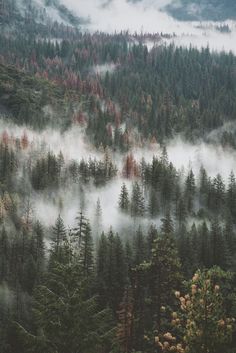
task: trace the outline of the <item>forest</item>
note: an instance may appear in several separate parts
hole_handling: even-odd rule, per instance
[[[82,20],[54,0],[46,5],[58,8],[70,19],[68,23],[46,19],[43,12],[30,1],[23,1],[24,7],[20,12],[16,1],[2,0],[0,4],[0,295],[0,353],[236,353],[236,173],[234,168],[228,175],[216,159],[214,172],[205,164],[195,160],[179,169],[171,155],[169,145],[178,138],[193,146],[204,144],[206,153],[210,148],[221,152],[224,158],[235,153],[236,147],[236,56],[232,53],[210,51],[209,47],[199,49],[163,43],[164,33],[131,33],[127,31],[108,33],[82,31],[78,25]]]
[[[174,0],[166,6],[168,11],[175,17],[181,20],[198,20],[203,21],[201,20],[223,21],[229,19],[235,19],[236,13],[236,9],[234,0],[184,0],[178,1]]]

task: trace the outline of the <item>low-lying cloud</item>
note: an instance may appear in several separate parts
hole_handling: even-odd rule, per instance
[[[227,21],[219,23],[215,22],[201,22],[179,21],[167,14],[164,10],[165,6],[172,2],[171,0],[156,1],[152,0],[135,1],[119,0],[106,1],[98,0],[63,0],[65,5],[77,15],[89,20],[88,24],[82,28],[89,31],[101,31],[111,33],[122,31],[128,31],[132,33],[162,33],[171,34],[175,33],[176,37],[170,39],[177,45],[187,46],[191,45],[199,48],[209,46],[211,50],[223,51],[232,51],[236,53],[236,22],[232,21]],[[230,29],[230,33],[222,33],[216,29],[216,25],[227,25]]]
[[[101,226],[107,232],[112,224],[114,231],[121,231],[124,236],[134,233],[140,223],[145,227],[152,222],[155,224],[160,224],[160,217],[151,221],[148,218],[140,220],[136,223],[126,215],[120,212],[118,206],[118,201],[122,183],[125,182],[130,193],[132,188],[132,180],[124,179],[121,172],[125,156],[115,152],[112,157],[117,165],[119,171],[118,176],[103,186],[97,187],[89,183],[85,185],[71,182],[65,187],[61,187],[57,190],[47,190],[40,192],[33,192],[30,196],[34,211],[35,217],[48,227],[53,225],[59,213],[63,218],[67,227],[74,227],[77,214],[82,208],[87,218],[91,220],[94,235],[96,233],[95,218],[96,206],[99,198],[102,209]],[[177,137],[167,143],[167,148],[169,159],[179,171],[185,174],[192,168],[197,178],[201,165],[205,168],[209,176],[215,177],[219,172],[227,183],[230,172],[236,170],[236,151],[228,148],[224,148],[219,145],[213,144],[208,144],[202,141],[194,145],[181,139],[181,137]],[[2,120],[0,124],[0,135],[5,131],[11,136],[20,138],[24,133],[28,136],[30,147],[24,153],[30,153],[31,150],[36,151],[41,149],[43,144],[45,153],[49,150],[57,154],[61,151],[65,157],[65,160],[69,161],[73,159],[79,161],[83,157],[86,161],[89,157],[103,159],[103,154],[99,152],[86,141],[83,131],[76,125],[63,133],[58,130],[54,130],[48,129],[41,132],[36,132],[26,127],[19,127],[14,124],[10,124]],[[133,154],[136,161],[140,162],[143,157],[147,162],[151,162],[153,156],[161,156],[162,149],[158,144],[154,144],[149,148],[133,148]]]

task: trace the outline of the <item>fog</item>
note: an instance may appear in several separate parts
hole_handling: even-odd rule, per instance
[[[101,76],[104,76],[107,72],[111,73],[115,70],[116,66],[117,65],[110,63],[112,64],[107,64],[97,65],[93,67],[93,71],[96,75],[97,74]]]
[[[207,22],[203,23],[195,22],[189,23],[193,28],[197,29],[197,33],[193,31],[186,32],[181,35],[174,38],[174,43],[178,46],[192,46],[197,48],[208,47],[213,51],[223,51],[228,52],[232,51],[232,52],[236,53],[236,21],[225,21],[220,23]],[[220,25],[225,25],[229,27],[230,31],[229,33],[223,33],[216,29],[216,25],[222,26]]]
[[[92,184],[83,185],[76,183],[72,183],[66,186],[66,190],[62,187],[55,191],[46,190],[41,192],[34,192],[33,190],[29,196],[33,205],[35,217],[41,221],[47,226],[53,226],[59,213],[61,214],[67,227],[75,227],[75,218],[81,208],[94,226],[97,200],[100,200],[102,210],[101,225],[101,229],[108,231],[111,225],[117,231],[122,229],[124,234],[132,234],[140,223],[145,227],[152,222],[157,225],[160,224],[160,217],[154,220],[146,219],[139,220],[135,222],[119,211],[118,202],[122,183],[125,182],[130,194],[133,180],[123,179],[121,171],[125,156],[118,153],[110,153],[118,168],[118,175],[104,186],[96,187]],[[2,120],[0,124],[0,135],[5,131],[13,138],[20,138],[23,134],[27,134],[29,141],[29,148],[24,153],[31,155],[32,151],[40,150],[39,155],[50,150],[56,154],[62,152],[67,162],[73,159],[79,161],[83,157],[86,161],[89,157],[103,159],[103,154],[90,145],[85,137],[85,132],[77,126],[72,127],[63,133],[58,130],[47,129],[41,132],[37,132],[24,126],[20,127]],[[197,144],[193,145],[185,141],[179,136],[167,143],[167,150],[169,159],[180,172],[185,174],[192,168],[197,178],[201,165],[203,165],[210,176],[215,177],[219,172],[227,182],[230,172],[236,170],[236,151],[200,141]],[[150,148],[144,147],[133,148],[132,152],[137,163],[144,157],[146,161],[151,162],[153,156],[160,156],[162,149],[158,144],[153,144]],[[96,228],[95,226],[92,233],[96,234]]]
[[[197,174],[202,164],[210,176],[214,176],[219,172],[226,180],[231,171],[236,169],[236,151],[229,148],[224,148],[217,143],[218,130],[214,130],[209,136],[214,143],[207,143],[200,141],[193,145],[186,141],[180,136],[178,136],[167,142],[167,150],[169,159],[177,169],[183,169],[187,170],[191,167]],[[79,161],[83,158],[87,160],[91,158],[103,159],[103,153],[92,146],[86,137],[84,129],[78,126],[73,126],[64,132],[55,129],[49,128],[40,132],[37,132],[25,126],[18,126],[0,119],[0,135],[5,131],[11,136],[15,138],[21,138],[25,132],[28,137],[31,148],[35,150],[39,149],[53,152],[55,154],[62,152],[66,161],[75,160]],[[139,162],[143,157],[147,161],[151,162],[153,156],[160,156],[162,149],[159,144],[153,144],[149,147],[133,147],[131,150],[135,159]],[[111,155],[117,166],[120,171],[123,163],[124,156],[116,152]],[[225,129],[232,129],[231,125],[227,125]]]
[[[215,22],[193,22],[187,21],[181,22],[172,18],[163,9],[172,0],[163,0],[159,1],[149,0],[145,0],[135,3],[124,0],[113,0],[109,1],[95,0],[63,0],[65,5],[77,15],[84,18],[88,19],[89,22],[86,26],[82,26],[82,29],[90,31],[102,31],[110,33],[117,31],[123,31],[127,30],[132,33],[137,32],[161,33],[171,34],[175,33],[177,36],[171,39],[177,45],[202,47],[208,46],[213,50],[218,50],[232,51],[236,53],[236,23],[233,21],[227,21],[219,23]],[[231,32],[225,34],[216,29],[217,25],[228,25]],[[169,42],[171,40],[164,40]]]
[[[86,158],[97,156],[101,156],[101,153],[95,150],[93,146],[89,143],[85,136],[83,129],[77,126],[75,126],[63,133],[58,129],[53,129],[49,127],[45,130],[38,132],[26,126],[19,126],[13,123],[8,122],[5,120],[0,120],[0,133],[1,135],[4,131],[14,138],[21,138],[25,132],[26,133],[32,148],[35,150],[40,149],[42,150],[46,149],[53,152],[54,154],[58,154],[62,151],[65,159],[69,160],[73,159],[77,161],[86,156]]]

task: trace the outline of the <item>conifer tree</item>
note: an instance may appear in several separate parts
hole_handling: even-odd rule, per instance
[[[199,230],[199,260],[202,267],[209,267],[211,264],[212,255],[211,252],[211,247],[209,230],[205,221],[200,225]]]
[[[139,265],[146,260],[147,252],[147,247],[146,243],[141,227],[139,226],[134,239],[134,264],[135,266]]]
[[[234,220],[236,213],[236,185],[235,176],[233,172],[231,172],[229,179],[228,187],[226,193],[226,199],[227,205],[231,214]]]
[[[57,264],[49,273],[44,283],[36,289],[34,297],[34,319],[40,334],[38,336],[24,328],[17,322],[16,328],[23,342],[24,351],[65,353],[72,352],[84,353],[85,352],[92,353],[96,350],[101,352],[107,350],[114,335],[115,327],[112,331],[113,324],[109,310],[99,311],[95,297],[87,297],[87,289],[82,279],[83,277],[76,264],[69,264],[65,265]]]
[[[4,226],[3,227],[1,230],[0,237],[0,281],[3,282],[7,280],[8,279],[9,271],[9,266],[10,250],[10,246],[7,232]]]
[[[164,218],[163,217],[161,221],[162,223],[161,228],[161,232],[164,234],[168,235],[173,234],[174,230],[174,227],[172,219],[169,211],[168,210]]]
[[[181,310],[172,312],[172,319],[171,323],[174,333],[167,332],[157,335],[154,340],[156,347],[162,351],[170,352],[173,351],[184,353],[204,353],[209,352],[213,353],[226,352],[231,352],[232,344],[232,338],[234,318],[228,316],[225,310],[223,292],[219,283],[225,282],[229,282],[230,274],[223,271],[220,268],[214,267],[212,269],[202,271],[198,270],[194,275],[192,279],[188,284],[188,290],[186,295],[182,296],[179,290],[175,292],[176,297],[179,301]]]
[[[148,207],[149,213],[151,218],[153,218],[157,216],[159,211],[159,206],[157,194],[155,190],[151,188],[150,190],[149,203]]]
[[[199,179],[199,200],[200,202],[203,206],[206,205],[207,200],[207,196],[208,192],[209,182],[206,170],[201,166]]]
[[[84,216],[82,210],[76,218],[76,226],[73,230],[73,236],[75,244],[74,244],[78,251],[80,250],[82,239],[87,227],[87,221]]]
[[[119,208],[124,212],[128,212],[129,206],[129,196],[127,188],[124,182],[122,185],[120,194],[119,199]]]
[[[100,234],[102,230],[102,209],[100,199],[98,198],[97,200],[95,212],[94,226],[96,231],[96,238],[97,236],[97,239]]]
[[[180,197],[177,203],[175,213],[176,220],[178,223],[179,228],[183,225],[185,224],[187,216],[187,212],[185,204],[185,199],[184,201],[183,197]]]
[[[222,229],[217,218],[211,224],[211,230],[210,235],[212,254],[212,261],[211,265],[217,265],[224,269],[226,266],[227,268],[227,263],[229,260],[227,248],[223,237],[222,230]]]
[[[81,242],[81,246],[79,254],[79,262],[81,266],[81,270],[86,279],[92,276],[94,267],[93,250],[93,241],[91,233],[91,229],[89,223],[90,222],[87,222],[85,231],[82,237]]]
[[[108,285],[107,281],[109,268],[108,267],[108,241],[106,236],[103,231],[100,237],[98,244],[97,252],[96,265],[96,287],[99,294],[99,300],[104,307],[106,306],[108,300],[107,295],[108,289]]]
[[[137,181],[133,185],[131,199],[131,213],[132,217],[140,217],[144,215],[145,209],[144,199],[142,193],[141,189]]]
[[[220,214],[223,210],[224,212],[225,198],[225,187],[224,183],[220,174],[217,174],[216,178],[214,178],[213,183],[215,192],[214,203],[214,209],[216,213],[216,214]]]
[[[194,203],[194,199],[196,190],[195,179],[192,169],[191,169],[187,176],[185,183],[185,194],[187,206],[187,208],[190,213],[193,211]]]
[[[166,234],[158,237],[154,242],[149,272],[150,274],[150,284],[152,303],[152,308],[151,312],[153,316],[154,321],[154,325],[157,330],[160,330],[161,326],[162,318],[162,307],[170,306],[174,304],[172,299],[171,299],[174,289],[179,287],[182,278],[181,273],[181,267],[174,241],[170,234],[166,233]]]
[[[118,340],[120,344],[122,351],[122,352],[127,353],[131,352],[133,347],[133,335],[134,315],[134,311],[132,289],[128,287],[126,289],[124,293],[123,299],[120,305],[118,312],[117,311],[118,317],[118,321],[117,332]]]
[[[52,236],[51,241],[52,239],[51,252],[51,261],[58,261],[58,262],[62,261],[62,246],[63,242],[65,239],[66,235],[66,231],[63,220],[60,215],[59,215],[56,221],[55,226],[53,226],[52,231]]]
[[[34,245],[34,255],[36,262],[37,266],[37,270],[39,273],[43,271],[44,266],[44,262],[45,258],[44,259],[45,254],[44,237],[44,231],[42,226],[40,222],[38,220],[34,226],[34,241],[33,239]]]

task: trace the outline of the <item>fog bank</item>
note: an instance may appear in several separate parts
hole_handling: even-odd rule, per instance
[[[136,32],[153,33],[161,33],[171,34],[175,33],[177,36],[171,39],[176,45],[203,47],[209,46],[210,49],[219,51],[223,50],[236,52],[236,22],[232,21],[216,22],[209,21],[201,22],[179,21],[170,16],[164,11],[164,7],[169,4],[172,0],[163,0],[159,1],[149,0],[145,0],[138,2],[133,2],[125,0],[113,0],[109,1],[95,0],[63,0],[65,5],[75,14],[88,20],[89,23],[83,26],[82,29],[90,31],[101,31],[111,33],[118,31],[124,31],[128,30],[132,33]],[[217,26],[227,25],[230,29],[230,33],[221,33],[217,28]]]

